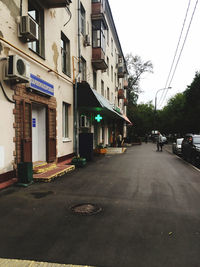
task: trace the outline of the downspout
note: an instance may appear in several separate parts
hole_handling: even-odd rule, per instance
[[[20,0],[20,18],[22,15],[22,0]]]
[[[78,157],[79,155],[79,150],[78,129],[79,131],[78,125],[78,121],[79,113],[78,115],[77,97],[77,78],[75,74],[74,85],[74,126],[75,124],[74,130],[74,134],[75,152],[75,156]],[[80,32],[80,0],[78,0],[78,43],[77,41],[78,45],[78,80],[81,72],[81,54],[80,37],[81,33]]]
[[[81,23],[80,17],[81,11],[80,0],[78,0],[78,71],[80,75],[81,71],[81,47],[80,43],[81,33],[80,21]]]

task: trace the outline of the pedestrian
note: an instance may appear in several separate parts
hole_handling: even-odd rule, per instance
[[[118,148],[119,147],[121,147],[122,139],[122,135],[119,133],[117,137]]]
[[[162,151],[163,143],[163,138],[160,132],[158,132],[157,141],[157,151],[160,151],[158,150]]]

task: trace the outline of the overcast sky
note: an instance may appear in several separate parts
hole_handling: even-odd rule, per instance
[[[167,79],[180,35],[189,1],[190,0],[125,0],[121,1],[113,0],[109,0],[113,16],[121,44],[124,54],[130,53],[141,56],[144,61],[150,60],[153,64],[154,68],[154,73],[145,75],[141,83],[141,88],[144,92],[140,95],[138,103],[151,101],[155,102],[155,95],[158,90],[165,87]],[[188,84],[190,85],[195,75],[195,72],[200,70],[200,7],[198,3],[184,48],[178,66],[171,84],[172,89],[168,91],[167,96],[163,102],[163,91],[158,93],[158,108],[166,104],[168,99],[177,93],[185,90]],[[191,0],[190,7],[187,18],[180,45],[179,53],[185,37],[187,29],[197,0]]]

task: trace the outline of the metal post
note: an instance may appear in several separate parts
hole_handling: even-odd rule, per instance
[[[79,148],[78,141],[78,120],[77,116],[78,118],[77,102],[77,81],[75,78],[74,89],[74,149],[76,157],[80,156],[79,155],[79,151],[78,146]]]

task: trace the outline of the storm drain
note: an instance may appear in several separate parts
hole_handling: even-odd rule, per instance
[[[76,205],[72,207],[71,206],[71,211],[76,214],[83,215],[93,215],[98,213],[102,211],[102,208],[95,204],[87,203],[83,203],[81,204]]]

